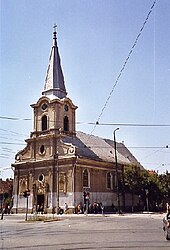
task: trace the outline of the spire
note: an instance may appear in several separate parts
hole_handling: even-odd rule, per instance
[[[47,73],[45,81],[44,90],[42,93],[44,95],[53,98],[61,98],[59,99],[66,97],[67,94],[64,81],[64,78],[61,66],[59,53],[57,45],[57,39],[56,35],[57,35],[56,29],[57,25],[54,25],[53,28],[54,29],[53,34],[53,44],[50,55],[48,69],[47,68]]]

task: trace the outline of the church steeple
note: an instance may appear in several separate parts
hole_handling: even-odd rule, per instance
[[[64,78],[61,66],[59,53],[57,43],[57,39],[56,34],[57,36],[56,27],[58,26],[54,25],[53,38],[53,44],[50,55],[48,69],[47,68],[47,73],[45,81],[44,90],[42,93],[42,95],[44,95],[50,98],[51,99],[59,98],[60,99],[65,98],[67,94],[64,81]]]

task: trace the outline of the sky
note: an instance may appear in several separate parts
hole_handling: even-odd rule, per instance
[[[30,133],[33,129],[33,111],[30,105],[37,102],[43,89],[52,42],[53,24],[57,23],[57,38],[62,67],[68,96],[78,108],[76,114],[77,130],[105,138],[113,139],[113,131],[118,127],[116,134],[116,140],[125,144],[141,164],[147,169],[153,169],[163,174],[167,169],[170,173],[170,24],[170,0],[157,0],[142,31],[140,31],[155,0],[24,0],[0,0],[0,118],[0,178],[14,177],[11,166],[18,151],[24,148],[25,140],[30,137]],[[140,35],[121,74],[120,78],[116,81],[136,39]],[[99,124],[108,124],[94,126],[87,123],[95,123],[99,120]],[[18,118],[18,120],[4,119],[4,117],[11,118]],[[133,123],[137,126],[129,126]]]

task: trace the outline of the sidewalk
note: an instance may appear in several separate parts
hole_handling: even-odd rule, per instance
[[[59,218],[63,219],[70,218],[76,218],[95,217],[132,217],[143,217],[152,216],[160,218],[163,218],[165,215],[165,213],[164,213],[145,212],[141,213],[127,213],[119,214],[115,213],[97,214],[64,214],[60,215],[54,214],[36,214],[38,215],[28,214],[28,221],[30,217],[31,218],[32,218],[36,216],[39,217],[45,217],[54,219]],[[27,215],[23,213],[19,213],[17,214],[5,214],[3,220],[0,221],[4,221],[11,220],[21,221],[25,221],[26,216]]]

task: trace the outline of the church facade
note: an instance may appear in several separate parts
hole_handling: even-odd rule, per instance
[[[53,36],[53,44],[51,50],[44,88],[42,95],[36,103],[31,105],[33,110],[34,118],[33,132],[30,133],[30,138],[26,139],[26,147],[16,154],[15,161],[12,165],[14,172],[14,204],[13,208],[14,212],[24,212],[26,207],[26,202],[23,194],[29,191],[28,202],[28,209],[30,212],[35,208],[42,208],[44,213],[58,212],[59,207],[63,207],[66,202],[70,210],[74,210],[77,205],[85,203],[89,205],[95,202],[101,202],[108,210],[112,206],[118,204],[117,197],[117,184],[118,176],[123,179],[123,173],[124,167],[133,165],[137,167],[142,168],[135,158],[125,146],[121,143],[117,143],[117,149],[115,155],[114,141],[87,134],[82,132],[76,131],[76,111],[77,107],[67,95],[60,59],[57,43],[56,31],[54,29]],[[120,207],[129,206],[129,202],[128,198],[120,194]]]

